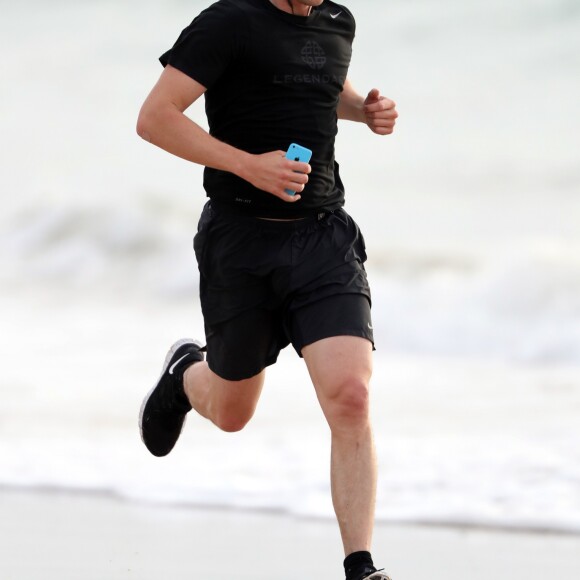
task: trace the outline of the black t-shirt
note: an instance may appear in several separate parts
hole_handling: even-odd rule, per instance
[[[269,0],[220,0],[198,15],[181,34],[172,48],[159,58],[163,66],[170,64],[206,87],[205,102],[210,134],[228,144],[254,154],[286,149],[293,141],[313,151],[309,181],[297,203],[287,203],[229,172],[206,168],[204,174],[204,186],[208,196],[233,210],[264,217],[295,217],[322,210],[332,210],[344,205],[344,191],[334,156],[334,142],[337,131],[337,104],[347,75],[355,29],[354,17],[346,8],[327,0],[307,17],[289,14],[273,6]]]

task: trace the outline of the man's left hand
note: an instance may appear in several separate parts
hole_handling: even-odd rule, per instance
[[[381,95],[379,89],[372,89],[368,94],[364,102],[364,114],[366,123],[373,132],[380,135],[387,135],[393,133],[396,120],[398,116],[395,102]]]

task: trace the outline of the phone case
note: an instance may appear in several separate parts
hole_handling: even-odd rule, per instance
[[[299,145],[293,142],[289,147],[286,154],[286,158],[294,161],[298,161],[308,163],[312,156],[312,151],[309,149]],[[297,193],[294,191],[286,189],[286,193],[290,195],[294,195]]]

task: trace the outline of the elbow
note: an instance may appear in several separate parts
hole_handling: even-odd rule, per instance
[[[144,105],[140,111],[138,117],[136,125],[136,131],[139,136],[146,141],[151,142],[152,138],[153,124],[154,124],[153,117],[146,107]]]

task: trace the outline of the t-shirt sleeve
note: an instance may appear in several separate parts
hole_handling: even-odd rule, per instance
[[[164,67],[169,64],[194,79],[208,89],[212,86],[229,67],[233,66],[241,51],[241,35],[244,25],[241,15],[242,11],[238,9],[230,3],[222,0],[214,4],[199,14],[188,27],[184,29],[171,49],[163,54],[159,60]]]

